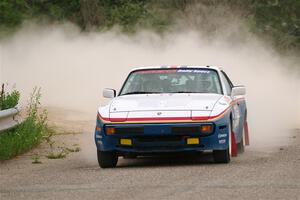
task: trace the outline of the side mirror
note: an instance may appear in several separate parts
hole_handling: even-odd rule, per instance
[[[112,89],[106,88],[103,90],[103,97],[106,98],[112,98],[116,97],[116,90]]]
[[[243,86],[234,86],[232,89],[231,96],[235,96],[244,95],[246,94],[246,88]]]

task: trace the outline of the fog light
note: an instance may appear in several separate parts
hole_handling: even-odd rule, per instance
[[[191,145],[194,144],[199,144],[199,138],[187,138],[187,144]]]
[[[130,139],[120,139],[120,144],[122,145],[126,145],[131,146],[132,144],[132,140]]]
[[[106,133],[109,135],[115,134],[116,131],[114,127],[107,127],[106,129]]]
[[[213,129],[213,126],[211,125],[202,125],[200,128],[201,133],[203,133],[207,134],[212,133]]]

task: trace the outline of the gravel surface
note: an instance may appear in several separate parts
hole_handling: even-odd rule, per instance
[[[214,164],[210,154],[174,156],[152,158],[120,159],[116,169],[100,169],[97,163],[92,133],[82,133],[80,134],[67,134],[55,136],[55,144],[58,148],[80,144],[81,152],[71,153],[64,159],[49,160],[45,156],[50,150],[46,143],[42,145],[32,151],[11,160],[0,163],[0,199],[91,199],[178,199],[281,199],[300,199],[300,133],[295,133],[290,139],[290,145],[276,148],[273,152],[252,149],[248,148],[246,152],[233,159],[230,164]],[[32,164],[32,157],[36,154],[40,155],[42,164]]]

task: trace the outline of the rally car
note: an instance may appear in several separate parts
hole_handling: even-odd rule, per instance
[[[244,146],[249,144],[247,117],[247,109],[245,99],[245,86],[235,86],[226,74],[220,67],[212,66],[160,66],[156,67],[137,68],[131,71],[118,94],[115,89],[104,89],[103,96],[112,99],[107,105],[99,108],[97,118],[95,132],[95,141],[97,148],[97,156],[100,167],[105,168],[116,167],[119,156],[132,157],[170,152],[196,152],[211,151],[215,162],[222,163],[229,163],[231,158],[244,151]]]

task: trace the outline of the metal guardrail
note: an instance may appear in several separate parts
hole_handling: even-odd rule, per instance
[[[1,110],[0,113],[0,134],[5,130],[11,129],[12,128],[19,124],[21,121],[19,118],[18,120],[16,115],[20,112],[20,107],[16,106],[15,108],[5,109],[7,110]]]

